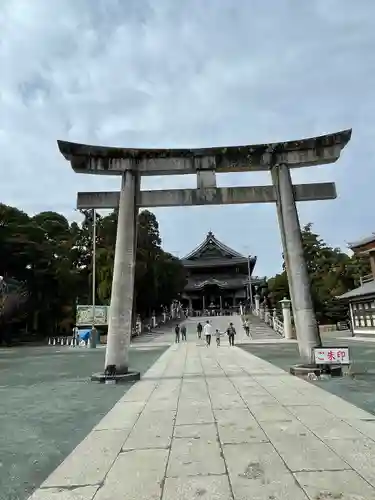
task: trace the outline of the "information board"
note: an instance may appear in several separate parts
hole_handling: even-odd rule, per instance
[[[350,364],[350,360],[349,349],[348,347],[321,347],[314,349],[315,361],[316,364]]]
[[[76,326],[79,327],[84,326],[88,326],[92,325],[93,309],[93,305],[77,305],[76,318]],[[97,305],[95,307],[95,318],[94,322],[95,326],[104,326],[108,325],[108,312],[109,306]]]

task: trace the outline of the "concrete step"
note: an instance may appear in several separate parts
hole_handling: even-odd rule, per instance
[[[250,335],[253,340],[270,339],[278,339],[283,338],[279,334],[274,331],[271,327],[258,317],[254,316],[250,316],[248,319],[250,324]]]

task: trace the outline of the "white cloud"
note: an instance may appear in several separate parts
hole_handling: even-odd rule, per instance
[[[336,180],[339,197],[335,202],[309,203],[299,207],[302,223],[313,221],[316,229],[330,244],[339,245],[373,231],[372,199],[375,177],[372,166],[374,154],[375,72],[373,23],[375,8],[374,0],[312,0],[308,2],[297,0],[206,0],[159,0],[155,2],[140,0],[6,0],[0,4],[0,129],[1,165],[0,200],[32,212],[52,208],[72,217],[77,190],[117,189],[119,180],[75,175],[57,151],[56,139],[91,143],[143,147],[178,147],[247,144],[301,138],[353,127],[353,137],[338,164],[294,172],[295,182]],[[166,248],[184,254],[197,244],[210,229],[232,247],[258,255],[257,272],[262,275],[275,273],[282,264],[275,206],[253,206],[157,209]],[[266,174],[244,174],[220,179],[220,185],[261,184],[268,182]],[[194,178],[146,180],[145,185],[177,187],[194,185]]]

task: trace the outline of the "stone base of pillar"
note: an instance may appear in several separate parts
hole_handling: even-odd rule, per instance
[[[134,371],[130,371],[125,374],[121,374],[109,375],[102,373],[96,373],[91,376],[91,381],[96,382],[110,384],[117,384],[126,383],[134,381],[140,381],[140,372]]]
[[[322,375],[327,375],[333,377],[338,377],[342,376],[342,365],[316,365],[298,364],[290,367],[290,373],[293,375],[305,378],[310,378],[312,373],[315,377],[319,377]]]

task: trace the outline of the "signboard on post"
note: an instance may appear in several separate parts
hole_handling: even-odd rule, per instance
[[[320,347],[314,349],[315,363],[319,365],[339,364],[346,365],[350,364],[349,347]]]
[[[93,305],[77,305],[76,318],[76,327],[88,326],[92,325],[93,319]],[[108,312],[109,306],[95,305],[95,311],[94,326],[108,326]]]

